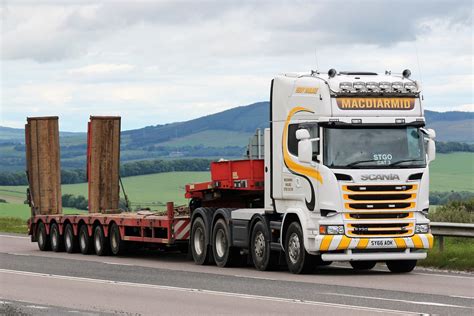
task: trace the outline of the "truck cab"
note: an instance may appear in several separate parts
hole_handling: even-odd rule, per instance
[[[283,215],[280,241],[286,254],[288,265],[301,259],[303,248],[308,256],[319,255],[322,261],[350,261],[355,268],[371,267],[378,261],[386,261],[391,271],[402,272],[413,270],[417,260],[426,258],[426,250],[432,247],[433,241],[427,217],[429,206],[429,163],[435,158],[434,131],[426,129],[419,84],[411,79],[408,69],[402,75],[381,74],[366,72],[338,72],[332,69],[326,75],[315,72],[304,74],[285,74],[275,77],[272,82],[270,127],[267,132],[271,150],[269,157],[265,156],[267,171],[265,180],[270,184],[265,196],[266,208]],[[288,229],[295,221],[302,233],[288,234]],[[297,273],[301,267],[295,267]]]

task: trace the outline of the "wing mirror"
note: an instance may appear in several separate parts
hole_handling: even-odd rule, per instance
[[[309,131],[306,129],[300,129],[296,131],[296,137],[298,141],[298,160],[301,162],[308,163],[312,162],[312,158],[313,152],[312,147],[312,143],[320,140],[320,138],[315,138],[311,139]]]
[[[434,139],[436,136],[436,132],[432,129],[426,129],[422,128],[421,131],[428,137],[424,138],[425,142],[427,155],[428,163],[435,160],[436,156],[436,147]]]

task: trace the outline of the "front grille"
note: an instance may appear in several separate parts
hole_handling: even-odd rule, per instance
[[[411,207],[413,203],[346,203],[346,208],[350,209],[359,210],[377,209],[381,210],[390,209],[405,209]]]
[[[404,212],[406,213],[351,213],[347,214],[346,219],[401,219],[408,218],[412,217],[413,213],[408,213]]]
[[[349,236],[370,237],[402,237],[412,235],[414,230],[414,215],[412,211],[416,208],[417,184],[407,185],[402,184],[400,185],[342,185],[345,212],[346,228],[346,234]]]

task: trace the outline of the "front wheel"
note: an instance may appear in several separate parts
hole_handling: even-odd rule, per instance
[[[418,260],[390,260],[392,261],[387,261],[386,264],[389,270],[393,273],[406,273],[410,272],[416,267],[417,261]]]
[[[298,222],[294,222],[290,224],[287,230],[285,238],[285,256],[289,271],[295,274],[301,274],[308,273],[312,272],[315,268],[316,264],[316,257],[307,253],[304,246],[304,242],[302,230],[301,226]]]
[[[370,270],[375,267],[376,263],[376,261],[351,261],[350,264],[354,270]]]

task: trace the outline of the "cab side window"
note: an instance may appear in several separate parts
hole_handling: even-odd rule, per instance
[[[288,127],[288,150],[293,156],[298,156],[298,141],[296,137],[296,131],[299,129],[308,129],[311,138],[315,138],[319,137],[319,128],[317,124],[311,123],[312,124],[304,123],[299,123],[297,124],[290,124]],[[316,156],[319,152],[318,142],[313,142],[313,160],[316,160]]]

